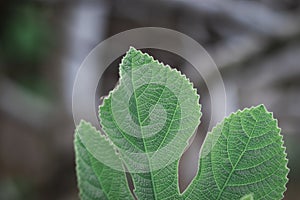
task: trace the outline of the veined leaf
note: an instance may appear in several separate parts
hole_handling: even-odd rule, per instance
[[[75,139],[74,143],[76,156],[76,169],[78,181],[78,185],[80,190],[80,195],[81,199],[85,200],[124,199],[133,199],[133,198],[127,184],[127,181],[124,172],[116,170],[102,163],[92,155],[84,145],[81,138],[87,136],[91,139],[92,138],[97,147],[101,154],[110,160],[116,165],[122,167],[122,163],[109,142],[93,127],[88,123],[81,121],[77,128],[75,132]]]
[[[272,114],[266,111],[265,107],[261,105],[232,114],[221,123],[214,128],[212,132],[208,134],[202,148],[198,175],[184,194],[184,198],[195,199],[268,199],[272,200],[283,198],[283,193],[286,189],[287,177],[288,172],[286,155],[280,130],[277,125],[277,120],[273,119]]]
[[[199,97],[192,85],[185,76],[181,75],[178,71],[160,63],[148,55],[131,47],[123,59],[120,68],[120,82],[116,89],[114,89],[104,101],[104,103],[100,108],[100,122],[104,131],[117,147],[128,169],[132,174],[134,182],[136,196],[141,199],[157,199],[172,198],[178,195],[178,187],[177,164],[189,139],[199,124],[201,114],[200,112]]]
[[[262,105],[234,113],[217,125],[207,136],[201,149],[198,174],[183,194],[179,194],[178,179],[178,163],[189,139],[199,124],[201,115],[198,95],[189,80],[177,71],[156,61],[148,55],[130,47],[120,66],[120,83],[105,99],[99,110],[100,123],[108,138],[103,136],[86,122],[81,122],[76,131],[75,140],[75,146],[77,161],[77,173],[80,191],[81,199],[133,199],[127,184],[123,166],[123,163],[132,175],[135,195],[139,199],[198,199],[202,200],[235,199],[247,200],[258,199],[281,199],[286,188],[288,170],[285,150],[277,121]]]

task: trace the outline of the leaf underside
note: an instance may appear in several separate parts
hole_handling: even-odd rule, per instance
[[[138,199],[273,199],[282,199],[286,187],[288,170],[285,150],[276,119],[262,105],[234,113],[217,125],[207,136],[200,152],[199,169],[197,175],[182,195],[179,191],[178,180],[178,162],[190,138],[199,124],[201,115],[198,95],[189,80],[177,71],[156,61],[150,56],[131,47],[120,64],[120,83],[105,99],[99,110],[99,117],[102,128],[108,137],[100,136],[99,132],[89,124],[82,121],[75,131],[75,146],[78,182],[81,199],[134,199],[128,188],[123,168],[124,164],[133,178],[134,192]]]

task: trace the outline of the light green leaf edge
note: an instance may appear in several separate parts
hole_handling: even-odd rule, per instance
[[[120,168],[123,167],[121,162],[112,145],[105,136],[101,135],[101,133],[94,128],[91,124],[82,120],[75,130],[74,144],[76,159],[76,171],[79,191],[79,195],[82,200],[95,200],[118,199],[134,199],[129,189],[126,177],[125,172],[119,171],[112,168],[100,162],[98,158],[97,160],[93,155],[85,146],[81,139],[81,137],[89,136],[94,139],[94,143],[98,145],[97,149],[106,157],[112,159],[114,164],[118,163],[120,166]]]
[[[239,200],[254,200],[253,195],[254,194],[249,194],[244,196]]]

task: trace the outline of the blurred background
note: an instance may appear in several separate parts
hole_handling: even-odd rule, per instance
[[[288,188],[284,199],[298,199],[300,195],[300,43],[300,2],[296,0],[253,0],[249,1],[227,0],[211,0],[207,1],[187,0],[116,0],[98,1],[34,0],[30,1],[4,0],[0,2],[0,200],[60,199],[78,199],[73,146],[73,133],[75,128],[72,116],[72,88],[76,73],[82,61],[99,42],[119,32],[138,27],[150,26],[170,28],[188,35],[203,45],[218,66],[225,83],[227,98],[227,114],[242,108],[264,103],[279,121],[287,148],[290,170]],[[185,153],[180,163],[180,187],[183,191],[196,173],[199,149],[207,131],[211,106],[210,95],[202,78],[186,61],[171,53],[152,49],[143,49],[156,58],[181,70],[192,80],[200,93],[203,112],[202,123],[191,146]],[[94,98],[99,99],[116,85],[118,78],[118,58],[106,71],[99,84],[99,90]],[[220,87],[216,85],[213,92],[220,93]]]

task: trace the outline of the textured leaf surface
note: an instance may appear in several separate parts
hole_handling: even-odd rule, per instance
[[[266,111],[263,105],[235,113],[231,115],[220,124],[215,127],[211,133],[209,133],[204,143],[201,153],[199,171],[197,176],[191,185],[184,194],[184,198],[195,199],[269,199],[271,200],[283,198],[283,193],[286,189],[287,177],[288,172],[286,155],[280,130],[277,125],[277,121],[273,119],[272,114]]]
[[[100,108],[100,122],[104,131],[118,148],[123,159],[132,175],[135,186],[135,192],[138,198],[143,199],[158,199],[173,198],[178,196],[178,187],[177,164],[179,159],[187,145],[188,140],[194,132],[200,121],[200,112],[199,97],[192,85],[185,76],[181,75],[178,71],[160,63],[148,55],[131,48],[123,59],[120,68],[120,83],[115,90],[110,93],[108,98],[104,99],[104,103]]]
[[[133,199],[128,187],[124,172],[123,164],[125,164],[133,179],[134,191],[138,199],[199,199],[203,200],[234,199],[250,200],[263,199],[277,200],[283,198],[283,194],[286,189],[287,177],[288,172],[286,155],[282,137],[276,121],[264,106],[259,106],[234,113],[217,125],[207,136],[200,152],[199,169],[195,178],[183,194],[179,194],[178,183],[178,163],[189,139],[199,124],[201,115],[198,95],[189,80],[177,71],[156,61],[148,55],[131,48],[124,57],[120,66],[120,83],[109,95],[99,109],[100,121],[102,127],[111,142],[87,123],[82,122],[76,130],[75,143],[78,181],[81,199]]]
[[[122,166],[121,162],[115,152],[113,148],[106,139],[102,135],[101,137],[99,132],[88,123],[82,121],[75,131],[75,141],[74,141],[76,157],[76,168],[78,181],[78,185],[80,190],[80,195],[81,199],[87,200],[122,199],[133,199],[130,190],[128,189],[127,182],[124,172],[118,171],[111,168],[107,166],[102,163],[92,155],[84,145],[81,139],[81,136],[90,136],[87,138],[93,139],[94,143],[98,145],[97,149],[100,150],[101,154],[105,156],[113,162],[118,163],[120,167]]]

